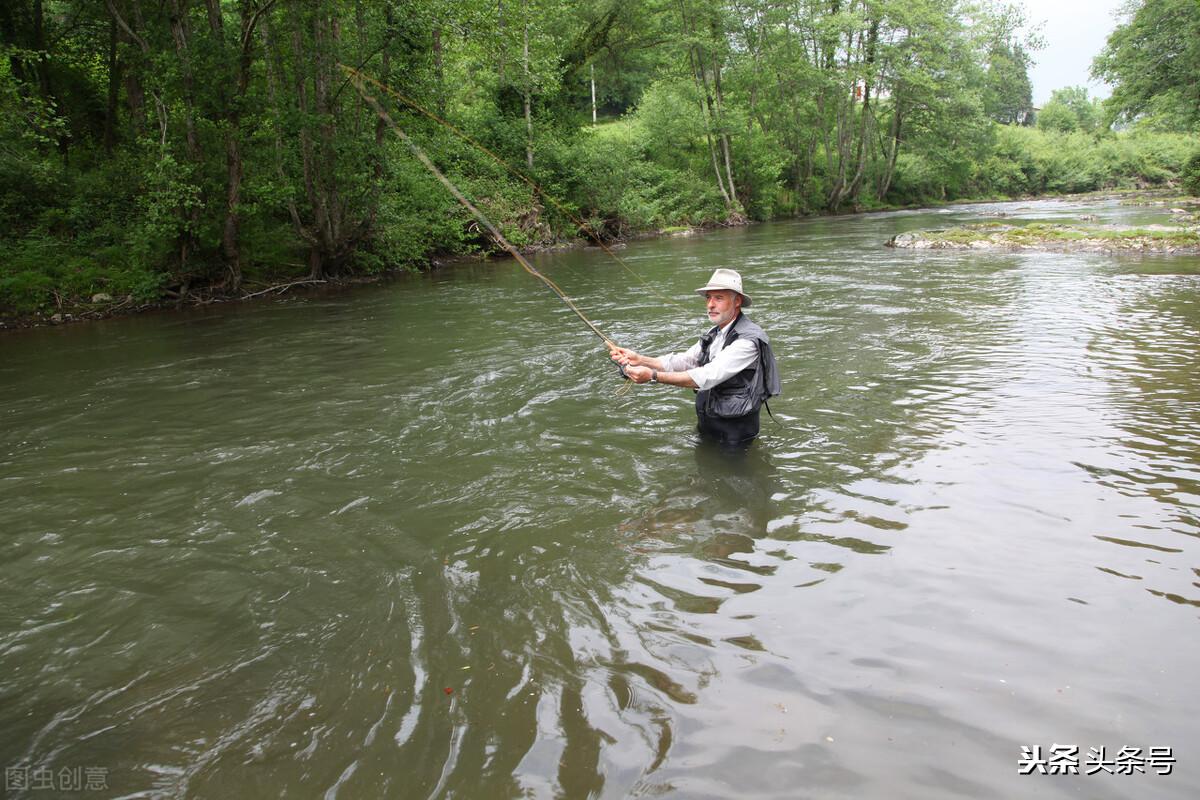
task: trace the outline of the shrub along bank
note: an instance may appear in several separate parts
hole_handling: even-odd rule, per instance
[[[210,297],[221,290],[222,275],[194,275],[191,282],[170,269],[177,232],[172,218],[179,203],[179,177],[163,173],[163,166],[130,157],[83,159],[62,166],[0,158],[0,214],[10,222],[10,235],[0,245],[0,306],[8,315],[137,305],[162,300]],[[543,139],[538,177],[565,213],[485,158],[469,152],[452,175],[468,193],[484,199],[487,210],[518,247],[534,248],[583,237],[575,219],[609,240],[677,226],[708,226],[726,223],[729,213],[713,182],[707,178],[703,142],[679,143],[658,118],[664,110],[647,104],[627,118],[581,131],[574,139]],[[976,162],[950,172],[918,152],[899,156],[885,201],[858,202],[839,209],[848,211],[966,199],[995,199],[1181,184],[1194,193],[1200,191],[1200,158],[1194,137],[1170,133],[1110,134],[1059,133],[995,124],[987,153]],[[396,268],[420,268],[435,254],[465,254],[490,248],[468,219],[418,165],[397,159],[389,190],[382,195],[372,246],[356,249],[347,260],[348,274],[368,274]],[[304,244],[285,221],[252,214],[243,230],[243,293],[309,276]],[[794,192],[781,173],[778,153],[765,140],[749,152],[746,211],[754,220],[822,213],[829,175],[813,174],[807,192]],[[197,234],[219,239],[216,228]]]

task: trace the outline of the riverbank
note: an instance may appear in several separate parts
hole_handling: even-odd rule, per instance
[[[79,323],[152,312],[162,312],[274,298],[297,292],[326,291],[382,283],[407,274],[438,269],[449,264],[470,260],[484,261],[509,258],[503,250],[495,249],[480,252],[474,255],[452,255],[432,256],[422,268],[392,267],[369,273],[352,273],[330,276],[317,280],[310,279],[246,282],[239,293],[230,293],[217,286],[174,286],[162,290],[159,297],[138,299],[130,294],[115,296],[99,292],[89,297],[73,297],[61,291],[49,290],[54,303],[52,309],[23,312],[0,312],[0,332]],[[621,248],[631,241],[658,238],[698,236],[708,231],[754,224],[742,215],[729,221],[692,226],[678,225],[631,233],[625,237],[599,242],[582,238],[568,241],[544,241],[518,248],[523,255],[567,251],[589,247]]]
[[[909,249],[1039,249],[1093,251],[1200,252],[1200,236],[1195,225],[1200,222],[1200,199],[1180,196],[1176,190],[1122,190],[1036,197],[965,199],[933,204],[885,206],[823,213],[819,216],[839,217],[928,208],[948,208],[993,203],[1055,200],[1078,202],[1115,200],[1126,205],[1172,207],[1180,225],[1130,227],[1095,225],[1059,225],[988,222],[941,230],[931,230],[902,234],[887,242],[888,246]],[[238,294],[225,293],[220,287],[186,286],[167,287],[155,298],[137,299],[129,293],[118,297],[102,292],[88,297],[74,297],[53,290],[54,308],[24,313],[0,314],[0,331],[72,324],[151,312],[160,312],[276,298],[289,293],[323,291],[381,283],[421,269],[398,267],[365,274],[354,273],[315,280],[280,277],[277,281],[247,282]],[[677,225],[637,232],[602,242],[605,248],[621,248],[629,242],[648,239],[697,236],[712,230],[756,224],[740,216],[732,221],[691,226]],[[581,238],[569,241],[540,242],[519,249],[525,255],[600,246],[596,242]],[[502,251],[485,251],[472,256],[432,256],[423,269],[431,270],[466,259],[488,260],[505,256]]]

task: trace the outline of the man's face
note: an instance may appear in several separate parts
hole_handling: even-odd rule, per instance
[[[741,294],[728,290],[714,290],[706,292],[707,312],[709,318],[716,326],[723,327],[734,319],[742,303]]]

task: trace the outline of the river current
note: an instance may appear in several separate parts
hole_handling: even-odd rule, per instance
[[[617,342],[655,355],[688,346],[707,326],[697,288],[717,266],[740,269],[754,302],[749,315],[770,333],[785,385],[755,447],[736,459],[696,443],[691,392],[653,384],[626,391],[599,342],[566,307],[511,261],[461,263],[372,287],[16,333],[0,338],[0,742],[8,796],[210,797],[1195,798],[1200,784],[1200,257],[890,249],[883,244],[898,232],[993,218],[1162,222],[1162,209],[1041,201],[782,222],[630,244],[619,253],[634,275],[598,249],[541,255],[534,260]]]

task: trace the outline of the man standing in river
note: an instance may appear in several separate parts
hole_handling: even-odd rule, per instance
[[[687,351],[658,358],[644,356],[625,348],[612,347],[612,359],[624,367],[626,375],[636,383],[662,383],[697,390],[696,408],[699,434],[723,445],[739,447],[750,444],[760,430],[759,410],[768,398],[780,394],[781,388],[775,359],[765,332],[740,311],[751,306],[751,298],[743,292],[741,275],[733,269],[716,269],[707,285],[695,290],[706,299],[708,317],[715,326]]]

